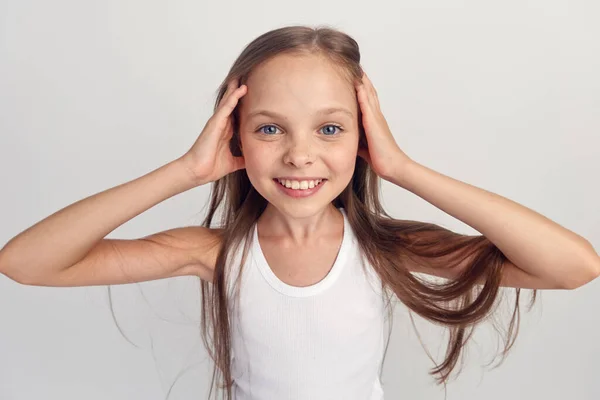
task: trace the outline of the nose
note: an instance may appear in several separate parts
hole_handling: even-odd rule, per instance
[[[285,164],[290,165],[297,167],[302,167],[307,165],[311,165],[314,161],[315,154],[314,153],[314,148],[312,145],[310,138],[293,138],[289,140],[289,145],[284,155],[284,160]]]

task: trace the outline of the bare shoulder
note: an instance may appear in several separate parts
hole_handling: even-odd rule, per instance
[[[225,229],[217,228],[208,228],[201,226],[188,226],[171,229],[161,232],[141,238],[141,239],[158,245],[162,248],[169,249],[185,254],[188,258],[184,263],[180,262],[174,264],[180,264],[180,268],[173,271],[171,276],[194,275],[198,276],[203,280],[212,282],[214,268],[218,254],[222,245],[222,236]]]

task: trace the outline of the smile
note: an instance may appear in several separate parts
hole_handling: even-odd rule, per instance
[[[301,198],[310,196],[318,192],[320,189],[327,181],[326,179],[319,179],[315,181],[292,181],[282,180],[275,178],[273,180],[281,191],[285,194],[291,197],[297,198]],[[283,181],[286,185],[282,184]]]

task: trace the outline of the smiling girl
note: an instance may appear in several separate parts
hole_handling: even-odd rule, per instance
[[[114,285],[186,275],[200,276],[203,302],[202,337],[215,366],[214,383],[217,378],[228,399],[384,399],[380,372],[386,348],[384,330],[394,298],[422,317],[450,329],[449,346],[444,361],[430,372],[445,384],[476,324],[492,315],[502,287],[516,288],[516,312],[521,288],[533,289],[533,302],[537,289],[574,289],[600,275],[600,259],[588,241],[539,214],[508,199],[441,174],[414,161],[399,148],[382,113],[375,87],[361,68],[359,46],[350,36],[334,29],[291,26],[267,32],[250,43],[234,63],[219,90],[214,113],[192,147],[183,156],[135,180],[83,199],[57,212],[17,235],[0,251],[0,272],[25,285],[61,286]],[[108,233],[151,207],[179,193],[212,182],[210,207],[203,225],[176,228],[134,240],[106,239]],[[459,234],[431,223],[394,219],[383,210],[379,197],[381,178],[411,192],[482,233],[474,236]],[[508,351],[516,337],[514,313],[505,343]],[[413,273],[422,273],[443,278],[442,283],[433,283]],[[220,207],[223,216],[216,226],[213,219]]]

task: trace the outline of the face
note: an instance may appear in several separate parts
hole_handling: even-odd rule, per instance
[[[349,183],[354,171],[358,147],[358,106],[354,87],[346,80],[327,61],[315,56],[302,56],[280,55],[257,67],[247,79],[248,92],[240,101],[240,138],[247,174],[254,187],[269,203],[285,213],[298,216],[311,214],[329,205]],[[277,178],[286,179],[292,188],[284,188]],[[315,179],[323,179],[320,183]]]

